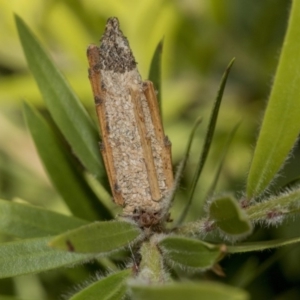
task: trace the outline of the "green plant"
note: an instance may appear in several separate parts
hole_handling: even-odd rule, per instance
[[[289,24],[271,95],[255,150],[247,181],[247,188],[244,196],[237,200],[231,194],[208,198],[206,205],[206,217],[194,222],[184,223],[185,215],[194,196],[194,192],[209,150],[221,100],[231,63],[223,77],[215,103],[202,153],[196,170],[186,208],[174,227],[168,227],[159,232],[146,232],[134,223],[122,220],[108,221],[113,216],[87,183],[83,172],[87,171],[96,177],[102,190],[106,189],[105,174],[98,148],[98,134],[95,126],[66,82],[39,45],[37,41],[20,18],[16,18],[21,41],[30,67],[42,93],[54,122],[72,149],[72,154],[51,122],[49,123],[32,107],[24,103],[24,112],[27,123],[41,157],[53,183],[64,199],[75,217],[68,217],[42,209],[19,203],[1,201],[1,229],[11,235],[22,239],[0,245],[1,261],[1,277],[6,277],[39,272],[94,259],[101,266],[105,268],[112,262],[104,256],[112,257],[118,249],[121,258],[132,257],[133,264],[115,272],[96,282],[74,295],[69,299],[121,299],[128,289],[134,299],[152,299],[156,298],[171,299],[198,299],[200,294],[203,299],[247,299],[247,293],[240,289],[212,282],[182,283],[174,283],[173,278],[181,269],[191,271],[218,270],[218,262],[227,254],[260,250],[281,246],[300,241],[299,237],[287,240],[245,243],[240,242],[252,233],[254,225],[258,224],[279,226],[285,218],[295,215],[299,209],[299,189],[295,187],[274,193],[268,193],[269,186],[273,183],[280,167],[284,162],[299,133],[300,125],[297,121],[299,109],[299,76],[294,66],[299,65],[300,57],[297,50],[299,31],[295,21],[299,18],[300,2],[294,0]],[[192,141],[200,121],[197,121],[191,135],[185,156],[177,171],[175,180],[177,187],[188,157]],[[153,60],[150,77],[157,77],[162,47],[158,47]],[[106,198],[108,193],[102,192],[101,197]],[[167,266],[171,266],[173,271],[169,272]],[[73,152],[81,164],[72,156]],[[107,220],[104,222],[92,222],[97,220]]]

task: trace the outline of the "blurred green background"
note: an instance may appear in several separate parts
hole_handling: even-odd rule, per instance
[[[152,55],[158,42],[164,37],[162,85],[163,113],[165,130],[171,141],[174,165],[178,164],[184,153],[187,140],[195,119],[200,115],[204,118],[193,147],[190,161],[173,210],[173,218],[177,217],[182,209],[194,168],[201,151],[201,147],[211,107],[223,72],[232,57],[237,58],[229,78],[211,151],[197,190],[192,212],[189,216],[191,220],[201,216],[203,210],[202,203],[216,171],[230,131],[241,120],[240,126],[229,150],[216,192],[234,192],[238,197],[242,195],[253,148],[270,90],[287,23],[290,1],[286,0],[241,1],[237,0],[109,0],[65,0],[0,0],[0,198],[9,200],[19,198],[53,210],[68,214],[68,210],[48,180],[42,167],[24,123],[20,104],[25,100],[32,103],[42,111],[45,107],[33,78],[28,70],[14,24],[13,13],[20,15],[37,35],[92,116],[96,120],[91,90],[87,75],[86,47],[91,43],[98,44],[108,17],[115,16],[119,18],[122,30],[129,40],[143,78],[146,79]],[[254,299],[300,299],[300,247],[296,245],[273,251],[228,257],[222,264],[227,277],[219,279],[211,273],[206,276],[249,289]],[[52,271],[40,276],[23,276],[16,279],[0,281],[0,294],[11,294],[22,295],[22,299],[54,299],[87,277],[86,270],[78,267],[73,270]],[[252,238],[256,240],[297,236],[299,232],[300,221],[293,220],[278,229],[257,230]],[[287,181],[299,174],[299,164],[296,159],[293,164],[289,164],[281,180]]]

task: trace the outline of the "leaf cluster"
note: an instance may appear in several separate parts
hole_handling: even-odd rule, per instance
[[[211,115],[204,143],[193,178],[185,208],[173,227],[167,228],[161,233],[148,234],[134,223],[127,220],[111,220],[113,216],[101,197],[107,197],[105,174],[98,147],[98,134],[94,123],[64,78],[25,23],[17,16],[16,23],[26,58],[51,115],[51,122],[40,114],[37,109],[24,102],[23,110],[26,122],[49,177],[74,216],[67,216],[27,204],[0,200],[0,225],[1,231],[18,239],[0,245],[0,277],[5,278],[19,275],[35,273],[94,260],[100,266],[106,258],[113,264],[113,256],[130,253],[132,262],[119,269],[115,264],[116,271],[97,281],[73,295],[70,299],[121,299],[128,293],[133,299],[183,299],[198,299],[199,295],[204,299],[249,299],[249,295],[244,290],[215,282],[189,282],[175,283],[176,272],[203,272],[209,269],[217,271],[220,262],[227,254],[263,250],[299,242],[300,238],[259,242],[243,242],[259,225],[279,226],[285,218],[299,214],[300,190],[296,187],[274,194],[268,192],[294,144],[300,131],[298,119],[300,86],[297,82],[299,75],[290,65],[290,57],[294,59],[296,65],[300,65],[300,56],[296,49],[298,30],[296,20],[300,18],[300,3],[294,0],[287,32],[272,90],[252,160],[243,196],[238,199],[231,194],[214,195],[214,190],[226,152],[237,128],[234,127],[205,203],[205,216],[193,222],[184,222],[195,195],[195,190],[207,158],[213,138],[223,94],[233,59],[222,77]],[[184,157],[175,177],[175,185],[170,196],[168,209],[172,204],[189,156],[192,143],[201,119],[199,118],[191,133]],[[161,89],[160,73],[162,46],[162,41],[156,49],[150,68],[150,79]],[[86,179],[86,173],[93,174],[104,193],[99,197]]]

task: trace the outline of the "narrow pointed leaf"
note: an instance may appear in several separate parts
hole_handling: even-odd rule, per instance
[[[229,196],[220,198],[214,199],[209,208],[209,217],[214,220],[219,229],[223,232],[230,235],[235,236],[243,235],[248,234],[252,231],[252,227],[250,222],[246,214],[238,204],[236,200]]]
[[[254,153],[247,181],[247,194],[248,198],[255,197],[264,191],[271,182],[285,160],[289,152],[293,146],[299,134],[300,130],[299,114],[300,110],[300,74],[297,66],[300,66],[300,38],[300,1],[292,1],[292,6],[287,30],[283,45],[270,97]]]
[[[90,172],[100,180],[105,174],[98,146],[99,137],[96,128],[78,98],[69,85],[59,70],[57,69],[36,38],[21,18],[15,15],[16,24],[25,55],[30,69],[37,83],[44,100],[54,120],[77,156],[85,167]]]
[[[208,191],[207,196],[204,198],[207,199],[211,198],[214,192],[218,182],[226,157],[228,150],[235,134],[240,124],[241,123],[239,123],[235,125],[230,134],[227,141],[223,151],[222,157],[215,176],[211,186]]]
[[[163,38],[158,44],[155,50],[153,57],[152,57],[148,79],[153,82],[153,84],[158,93],[157,95],[157,99],[159,104],[160,110],[160,112],[162,108],[161,105],[162,96],[161,83],[161,70],[162,60],[163,42]]]
[[[179,237],[174,237],[170,236],[162,240],[158,245],[164,254],[164,257],[173,265],[178,265],[185,268],[206,269],[212,267],[221,258],[222,254],[221,245],[214,245],[210,244],[197,240],[189,238]]]
[[[203,118],[201,117],[199,117],[196,121],[194,125],[190,134],[188,142],[185,153],[183,160],[183,164],[180,176],[181,176],[186,166],[190,153],[191,148],[195,135],[196,131],[201,123],[202,123]]]
[[[67,216],[41,208],[29,204],[19,203],[4,200],[0,200],[0,231],[3,233],[13,235],[22,238],[40,237],[44,236],[55,235],[74,228],[81,226],[87,223],[86,221],[73,217]]]
[[[153,286],[149,285],[131,285],[132,297],[133,300],[155,300],[159,299],[168,300],[180,300],[184,299],[193,300],[225,300],[246,300],[250,299],[250,298],[247,292],[241,289],[228,286],[223,284],[205,281],[206,282],[188,283],[181,283],[162,285]]]
[[[298,189],[293,190],[289,190],[275,197],[271,197],[262,202],[256,203],[253,205],[246,208],[246,213],[252,222],[263,222],[269,225],[277,225],[281,223],[286,216],[291,216],[297,214],[299,214],[300,210],[300,190],[298,186]]]
[[[189,138],[184,157],[180,164],[179,165],[177,170],[176,171],[174,182],[174,188],[170,195],[167,196],[170,197],[169,205],[170,207],[174,199],[175,194],[180,185],[180,181],[183,175],[184,170],[185,170],[190,153],[191,148],[194,138],[196,131],[198,127],[201,123],[202,122],[202,118],[198,118],[195,123],[191,132]]]
[[[61,142],[51,128],[34,108],[25,103],[23,108],[26,122],[35,143],[37,150],[47,172],[53,184],[63,198],[74,215],[80,218],[91,220],[95,220],[101,218],[110,219],[111,215],[107,208],[99,201],[97,197],[85,181],[82,174],[78,171],[65,150]]]
[[[93,300],[97,299],[106,300],[119,300],[123,299],[127,289],[126,280],[130,275],[132,271],[127,269],[110,275],[90,285],[82,290],[78,293],[71,297],[69,300]]]
[[[224,91],[229,73],[235,59],[232,59],[222,77],[219,89],[213,107],[209,122],[209,124],[201,154],[196,169],[191,187],[189,198],[186,206],[180,218],[178,223],[181,224],[185,218],[191,205],[195,190],[207,158],[214,133],[220,107]]]
[[[24,300],[24,299],[17,297],[4,295],[0,295],[0,299],[3,300]]]
[[[268,249],[276,248],[300,242],[300,237],[296,237],[298,238],[286,239],[280,239],[268,241],[252,242],[246,243],[242,243],[238,245],[231,246],[227,246],[227,252],[230,253],[240,253],[256,251],[260,251]]]
[[[36,273],[61,267],[74,264],[92,259],[92,255],[85,254],[71,253],[50,248],[48,245],[50,238],[38,238],[0,244],[0,278],[5,278],[20,275]]]
[[[55,248],[67,251],[86,253],[107,253],[127,246],[139,236],[141,232],[139,228],[133,224],[122,221],[113,221],[109,222],[95,222],[67,232],[56,237],[51,241],[50,245]]]

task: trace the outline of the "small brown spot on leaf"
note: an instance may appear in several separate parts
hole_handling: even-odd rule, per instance
[[[68,249],[68,251],[73,252],[75,251],[74,245],[72,244],[70,240],[66,240],[66,244]]]

